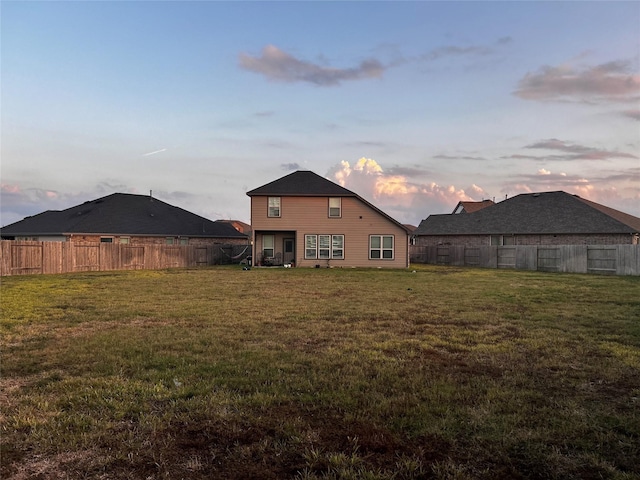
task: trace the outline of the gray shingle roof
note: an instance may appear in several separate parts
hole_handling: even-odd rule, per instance
[[[431,215],[421,223],[413,235],[455,235],[492,234],[594,234],[635,233],[640,232],[640,218],[633,216],[561,191],[517,195],[509,199],[466,215]]]
[[[261,195],[271,195],[286,196],[290,195],[301,196],[357,196],[355,193],[311,171],[296,171],[248,192],[247,196]]]
[[[1,236],[30,235],[57,235],[69,233],[128,235],[158,235],[200,237],[245,238],[247,236],[239,232],[229,224],[209,220],[178,207],[173,206],[150,196],[119,193],[116,193],[60,211],[46,211],[1,228]]]

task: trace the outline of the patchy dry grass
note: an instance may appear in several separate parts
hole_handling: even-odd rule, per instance
[[[121,478],[428,479],[504,479],[640,478],[640,278],[420,267],[412,271],[316,269],[216,269],[121,272],[2,278],[2,376],[0,381],[1,477],[15,480],[30,478]]]

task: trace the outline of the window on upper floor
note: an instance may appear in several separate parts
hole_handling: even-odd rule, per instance
[[[113,237],[101,237],[100,240],[101,243],[113,243]]]
[[[331,197],[333,198],[329,198],[329,217],[332,218],[340,218],[341,216],[341,198],[337,197]]]
[[[281,197],[268,197],[268,217],[281,217]]]
[[[394,239],[393,235],[370,235],[370,250],[369,259],[394,259]]]

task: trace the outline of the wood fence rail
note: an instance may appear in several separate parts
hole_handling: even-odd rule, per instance
[[[0,276],[32,274],[53,274],[73,272],[148,269],[159,269],[177,267],[191,267],[237,263],[243,258],[251,254],[251,249],[245,245],[230,245],[226,244],[210,245],[133,245],[125,244],[22,241],[2,240],[0,244]]]
[[[411,263],[419,263],[458,266],[473,266],[485,268],[506,268],[556,272],[619,275],[640,275],[640,245],[528,245],[506,246],[473,246],[440,245],[436,246],[411,246]]]

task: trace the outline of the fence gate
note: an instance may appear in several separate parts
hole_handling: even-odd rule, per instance
[[[557,272],[560,268],[560,248],[545,248],[539,247],[537,253],[537,269],[541,271],[552,271]]]
[[[588,273],[610,274],[615,276],[616,272],[616,266],[617,249],[613,248],[599,247],[589,247],[587,250],[587,269]]]
[[[36,245],[24,244],[17,244],[15,245],[11,245],[11,266],[12,264],[11,272],[13,275],[22,274],[26,274],[43,273],[43,253],[41,244]]]
[[[100,245],[82,244],[77,244],[73,246],[74,252],[73,258],[74,262],[73,267],[73,271],[99,271],[100,267]]]
[[[208,253],[207,255],[208,249],[205,247],[196,247],[195,250],[195,262],[197,266],[207,266],[208,264]]]
[[[464,254],[464,259],[465,265],[474,266],[480,266],[480,248],[466,247]]]
[[[449,247],[447,246],[438,246],[437,249],[437,264],[443,265],[447,265],[450,263],[449,254]]]
[[[122,264],[123,268],[128,269],[135,270],[140,269],[144,269],[144,256],[145,246],[122,246]]]

